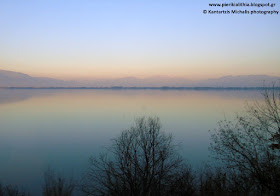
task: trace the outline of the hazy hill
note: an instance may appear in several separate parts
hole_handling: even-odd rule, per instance
[[[269,76],[265,75],[245,75],[233,76],[229,75],[231,76],[226,76],[214,79],[210,79],[202,81],[196,83],[196,86],[213,87],[262,87],[265,85],[270,85],[274,82],[278,82],[280,81],[280,77]]]
[[[176,78],[161,76],[153,76],[155,77],[150,77],[142,79],[140,78],[133,77],[129,77],[113,79],[93,80],[83,81],[79,81],[80,85],[85,86],[106,87],[116,86],[129,87],[158,87],[167,86],[172,87],[193,86],[190,84],[194,83],[192,81],[182,78]]]
[[[64,87],[73,85],[73,83],[71,82],[60,80],[50,78],[38,77],[32,77],[26,74],[15,72],[10,71],[0,70],[0,87],[55,87],[60,86]]]
[[[8,71],[0,70],[0,87],[110,87],[114,86],[133,87],[160,87],[164,86],[173,87],[263,87],[264,84],[269,85],[273,82],[280,82],[280,77],[269,76],[265,75],[253,75],[231,76],[226,76],[218,78],[199,81],[193,81],[183,78],[168,77],[162,76],[158,76],[150,77],[142,79],[133,77],[120,78],[114,79],[107,79],[97,80],[97,79],[82,81],[67,81],[50,78],[37,77],[33,77],[23,73]]]

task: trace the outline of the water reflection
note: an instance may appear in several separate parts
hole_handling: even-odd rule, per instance
[[[251,101],[259,98],[261,94],[257,91],[185,91],[135,90],[54,90],[47,89],[43,90],[32,90],[0,89],[0,180],[5,184],[10,183],[25,186],[35,195],[40,192],[43,178],[43,173],[49,165],[63,174],[79,177],[87,165],[88,157],[101,151],[103,146],[109,144],[111,138],[116,136],[124,129],[130,127],[136,117],[144,115],[159,116],[163,125],[164,130],[174,135],[176,141],[180,143],[183,156],[187,158],[195,165],[208,159],[209,134],[208,130],[216,127],[216,123],[226,115],[229,119],[237,112],[241,112],[246,101]]]

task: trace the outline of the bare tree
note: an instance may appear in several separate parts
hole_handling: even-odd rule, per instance
[[[253,181],[250,191],[253,192],[267,193],[271,192],[275,193],[279,193],[280,189],[280,153],[279,149],[280,137],[280,96],[278,88],[273,88],[271,89],[266,89],[263,93],[263,99],[247,106],[247,111],[245,115],[237,116],[236,121],[232,122],[226,120],[219,122],[219,127],[212,135],[212,140],[211,149],[214,153],[216,158],[222,160],[229,170],[235,174],[235,179],[247,179],[246,182]]]
[[[67,180],[64,178],[60,176],[55,175],[54,171],[53,171],[49,168],[45,173],[44,178],[45,182],[43,188],[43,196],[69,196],[73,195],[73,190],[74,192],[75,185],[72,179]]]
[[[195,195],[196,191],[196,178],[195,174],[190,166],[186,166],[182,168],[180,168],[180,172],[178,172],[171,185],[168,189],[168,191],[165,195],[184,196],[188,196]]]
[[[29,196],[30,194],[24,191],[18,190],[20,189],[16,186],[14,185],[10,185],[2,186],[0,183],[0,196]]]
[[[210,165],[205,165],[200,171],[198,175],[198,186],[199,192],[201,196],[218,195],[229,195],[227,194],[228,190],[228,186],[227,188],[228,183],[226,173],[220,168],[215,168],[208,166]]]
[[[127,130],[124,130],[119,137],[113,139],[113,143],[106,153],[100,154],[99,158],[90,158],[90,167],[84,180],[82,191],[88,195],[130,195],[134,196],[165,195],[174,191],[170,190],[176,188],[174,184],[178,178],[178,177],[192,174],[186,172],[182,175],[180,172],[183,166],[181,157],[177,154],[175,145],[173,144],[172,135],[166,135],[161,129],[159,118],[153,117],[147,118],[143,117],[136,120],[134,126]],[[189,180],[191,177],[185,179]]]

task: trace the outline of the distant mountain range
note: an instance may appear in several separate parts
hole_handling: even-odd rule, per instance
[[[32,77],[28,75],[23,73],[15,72],[10,71],[0,70],[0,87],[49,87],[66,86],[70,86],[71,84],[71,82],[60,80],[50,78],[38,77]]]
[[[1,70],[0,71],[0,87],[31,87],[35,88],[62,87],[104,87],[164,87],[207,87],[216,88],[239,87],[243,88],[245,87],[249,88],[254,87],[263,87],[265,83],[265,85],[270,85],[274,82],[280,82],[280,77],[271,76],[263,75],[250,75],[230,76],[226,76],[218,78],[204,80],[198,81],[194,81],[183,78],[170,77],[158,76],[150,77],[142,79],[134,77],[129,77],[114,79],[95,79],[91,80],[69,81],[55,79],[51,78],[39,77],[33,77],[23,73]]]

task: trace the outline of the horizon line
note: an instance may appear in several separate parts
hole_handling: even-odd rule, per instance
[[[214,79],[218,79],[220,78],[232,76],[232,77],[245,76],[263,76],[276,77],[280,77],[280,75],[276,75],[260,74],[242,74],[244,75],[239,74],[235,75],[231,74],[227,74],[219,76],[214,77],[209,77],[202,79],[191,79],[191,77],[189,76],[179,76],[161,75],[155,75],[143,77],[133,76],[134,75],[119,77],[112,77],[98,78],[100,77],[93,78],[95,77],[90,78],[86,77],[84,78],[78,77],[80,78],[73,78],[63,79],[58,77],[46,76],[34,76],[31,74],[23,72],[0,69],[0,71],[10,72],[28,75],[29,77],[36,78],[45,78],[58,80],[65,81],[82,81],[101,80],[114,80],[119,79],[130,78],[141,79],[141,80],[158,77],[162,77],[174,79],[183,79],[191,81],[198,81]]]
[[[272,86],[274,87],[174,87],[170,86],[154,87],[132,87],[116,86],[112,86],[110,87],[0,87],[0,89],[23,89],[29,90],[27,89],[32,89],[37,90],[35,89],[41,90],[39,89],[54,90],[72,89],[83,90],[91,90],[89,89],[96,90],[266,90],[264,89],[272,90],[272,89],[276,90],[280,90],[280,87]]]

